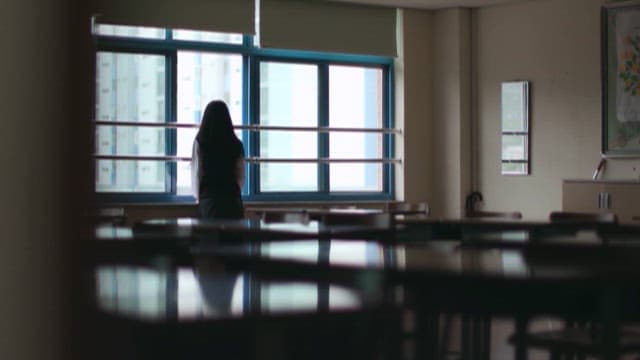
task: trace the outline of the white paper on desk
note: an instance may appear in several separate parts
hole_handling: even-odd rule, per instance
[[[616,108],[618,121],[623,122],[640,121],[640,93],[636,92],[633,94],[629,88],[629,83],[625,81],[620,74],[625,71],[625,61],[631,61],[630,57],[636,51],[628,39],[640,36],[640,10],[617,13],[615,18],[616,26],[616,46],[617,52],[616,57],[618,66],[615,72],[617,81],[616,86]],[[631,87],[635,88],[637,86],[633,85]],[[639,61],[636,56],[636,62]]]

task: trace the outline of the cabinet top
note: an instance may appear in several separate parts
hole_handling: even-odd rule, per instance
[[[632,180],[628,179],[624,180],[623,179],[617,180],[603,180],[599,179],[595,180],[591,179],[563,179],[564,184],[565,183],[585,183],[608,184],[639,184],[640,186],[640,180]]]

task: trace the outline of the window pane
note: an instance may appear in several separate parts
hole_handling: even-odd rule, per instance
[[[507,82],[502,84],[502,98],[501,102],[502,116],[502,132],[511,131],[527,131],[527,107],[525,102],[526,98],[526,85],[521,82]]]
[[[96,192],[165,192],[165,181],[167,174],[167,167],[165,161],[146,161],[124,160],[96,160]]]
[[[298,159],[309,158],[318,159],[318,152],[317,141],[318,137],[317,132],[295,131],[262,131],[260,134],[260,158],[283,158]]]
[[[285,191],[318,191],[317,178],[317,164],[302,163],[264,163],[260,165],[260,190],[264,192]]]
[[[383,140],[382,134],[368,133],[330,133],[329,137],[330,141],[330,157],[340,159],[350,158],[355,159],[371,159],[382,158]]]
[[[194,191],[193,193],[191,186],[191,161],[177,161],[177,170],[176,191],[177,195],[193,195]]]
[[[261,62],[260,67],[260,125],[294,126],[306,126],[317,127],[318,93],[318,81],[317,66],[313,65],[267,62]]]
[[[528,174],[528,164],[526,163],[502,163],[502,174],[511,175],[524,175]]]
[[[181,30],[174,30],[172,34],[174,39],[181,40],[185,40],[203,42],[223,43],[234,44],[242,44],[243,40],[242,34],[226,33],[211,32],[203,31]]]
[[[178,51],[177,118],[178,123],[199,124],[206,105],[213,100],[224,100],[229,108],[234,125],[242,125],[242,56],[199,52]]]
[[[181,157],[191,157],[193,141],[197,132],[197,126],[201,121],[202,115],[207,104],[213,100],[223,100],[228,106],[234,125],[242,125],[242,55],[232,55],[198,52],[180,51],[178,55],[177,114],[177,122],[197,125],[193,128],[178,128],[177,133],[177,155]],[[189,162],[177,162],[177,195],[191,195],[191,171]],[[193,35],[197,32],[175,32],[186,38]],[[242,135],[241,130],[236,130],[236,134],[240,139]]]
[[[94,28],[95,33],[99,35],[140,38],[157,39],[163,39],[167,36],[165,30],[161,28],[150,27],[130,26],[99,24],[98,24]]]
[[[330,165],[330,191],[376,191],[378,192],[383,190],[383,165],[372,163],[363,164],[353,163],[335,163]]]
[[[197,128],[177,128],[177,156],[180,157],[191,158],[192,154],[194,140],[198,130]],[[177,195],[192,195],[193,193],[191,187],[191,161],[177,161],[177,170],[176,189]]]
[[[128,54],[108,52],[98,52],[96,68],[96,120],[105,121],[126,121],[165,122],[165,56],[140,54]]]
[[[177,137],[178,141],[177,146],[177,156],[182,157],[192,157],[192,152],[193,142],[197,133],[198,128],[177,128]]]
[[[502,135],[502,160],[524,160],[528,159],[527,135]]]
[[[378,128],[383,128],[382,101],[383,97],[382,74],[382,69],[349,66],[329,66],[329,101],[330,107],[329,111],[330,117],[329,123],[331,127]]]
[[[165,145],[166,133],[167,130],[163,128],[147,127],[113,126],[96,126],[96,153],[100,155],[153,156],[164,156],[166,151]]]

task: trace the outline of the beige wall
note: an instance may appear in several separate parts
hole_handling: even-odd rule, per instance
[[[434,215],[453,217],[462,216],[464,198],[470,187],[470,139],[470,90],[470,42],[469,33],[470,11],[466,9],[451,9],[434,12],[434,69],[433,94],[434,166],[432,174],[434,185],[432,190],[436,199],[433,203]]]
[[[463,208],[464,197],[470,188],[471,170],[470,156],[471,152],[470,111],[471,92],[470,69],[470,9],[450,9],[438,11],[403,10],[401,26],[400,55],[396,65],[396,121],[402,131],[398,144],[398,152],[403,158],[403,164],[397,167],[397,197],[409,201],[428,200],[435,216],[460,216]]]
[[[526,218],[545,218],[550,211],[561,209],[561,185],[564,178],[590,178],[600,158],[601,119],[600,64],[600,31],[599,14],[603,0],[542,0],[520,4],[491,7],[474,11],[472,18],[475,107],[473,111],[478,132],[477,172],[479,189],[484,195],[484,208],[492,210],[521,210]],[[500,176],[500,82],[516,79],[530,80],[532,84],[531,119],[531,176]],[[605,178],[625,178],[633,176],[632,168],[638,161],[608,160]]]
[[[396,87],[395,98],[396,110],[395,119],[397,128],[403,132],[397,137],[396,148],[396,155],[404,160],[396,168],[396,199],[414,202],[425,201],[432,202],[432,179],[429,175],[431,171],[433,142],[431,125],[432,121],[431,111],[432,105],[432,80],[433,76],[431,60],[432,56],[431,26],[432,18],[431,12],[416,10],[404,10],[398,13],[398,51],[399,55],[395,63],[395,81]]]
[[[70,0],[57,1],[27,0],[4,0],[0,6],[0,42],[3,48],[0,64],[2,83],[0,87],[0,153],[2,165],[0,214],[2,229],[0,245],[0,345],[0,359],[72,359],[71,342],[72,304],[84,289],[72,287],[72,256],[77,249],[72,245],[81,226],[79,214],[87,202],[87,191],[78,184],[89,174],[87,163],[77,159],[89,156],[89,149],[82,146],[90,134],[79,130],[88,128],[88,113],[89,104],[84,94],[90,93],[89,81],[75,81],[86,74],[82,65],[76,67],[68,53],[76,43],[71,43],[72,28],[76,25],[73,15],[83,7],[82,3],[75,4]],[[90,55],[75,53],[79,63],[86,62]],[[77,337],[78,344],[84,343],[84,338]],[[69,72],[73,68],[79,75]],[[87,20],[83,29],[89,28]]]

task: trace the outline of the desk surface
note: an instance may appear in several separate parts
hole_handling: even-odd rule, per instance
[[[427,301],[435,306],[463,311],[485,307],[483,311],[512,314],[516,312],[565,314],[574,311],[580,316],[591,316],[590,311],[599,311],[602,291],[615,288],[621,293],[636,294],[640,288],[640,268],[636,266],[640,247],[626,248],[608,246],[553,254],[532,250],[481,248],[466,248],[453,241],[399,244],[383,244],[372,241],[332,241],[263,242],[252,250],[229,247],[195,247],[194,252],[204,256],[222,257],[242,268],[247,268],[267,276],[301,279],[332,279],[362,286],[364,279],[377,279],[386,285],[402,284],[406,289],[427,294]]]
[[[97,315],[90,331],[97,333],[99,359],[256,359],[271,358],[338,359],[371,358],[385,350],[384,340],[392,330],[387,326],[390,312],[356,290],[345,286],[320,284],[314,282],[264,281],[244,273],[223,272],[218,264],[206,260],[191,267],[167,268],[114,265],[97,267],[95,271]]]
[[[102,309],[118,316],[132,316],[142,321],[183,322],[252,318],[256,313],[239,312],[233,301],[235,294],[262,289],[261,285],[238,286],[238,276],[225,279],[214,274],[198,279],[198,266],[223,262],[228,271],[250,271],[276,287],[285,282],[307,295],[294,296],[286,291],[272,303],[258,303],[262,315],[285,308],[297,313],[318,314],[321,301],[329,305],[321,311],[356,312],[381,299],[374,294],[393,292],[399,285],[403,290],[402,302],[429,312],[448,311],[477,314],[498,314],[511,316],[547,314],[602,320],[609,329],[613,329],[619,319],[639,319],[640,269],[636,266],[640,248],[634,241],[604,246],[597,237],[582,239],[569,235],[563,240],[542,246],[513,248],[469,247],[462,246],[465,239],[438,241],[431,237],[430,241],[389,243],[361,240],[317,240],[320,224],[267,224],[249,221],[213,223],[180,220],[150,222],[156,235],[173,228],[191,235],[194,228],[247,232],[283,231],[296,234],[308,234],[308,239],[261,241],[250,245],[207,242],[192,243],[188,248],[191,255],[199,260],[192,268],[157,271],[127,267],[99,267],[96,274],[98,281],[98,303]],[[463,223],[506,226],[488,234],[526,243],[527,228],[509,228],[513,222],[522,225],[522,221],[479,221],[437,221],[432,223],[455,227]],[[332,308],[331,291],[326,290],[328,280],[345,295],[346,302]],[[102,239],[135,239],[135,232],[117,231],[110,234],[102,234]],[[204,289],[215,283],[228,290],[214,290],[220,297],[208,298]],[[141,289],[155,283],[163,283],[164,292]],[[199,284],[200,293],[188,290],[184,283]],[[135,286],[128,285],[132,278],[147,279]],[[202,304],[189,307],[191,313],[180,306],[191,302]],[[544,228],[544,222],[533,222],[526,225]],[[299,303],[288,303],[292,297]]]
[[[141,234],[152,234],[160,232],[166,234],[173,234],[177,236],[209,235],[214,234],[233,234],[248,239],[270,240],[287,239],[314,239],[332,237],[357,238],[380,237],[392,231],[390,227],[366,225],[362,224],[334,224],[328,225],[315,220],[302,223],[282,222],[269,222],[253,219],[229,220],[208,220],[192,218],[177,218],[173,219],[151,219],[135,225],[133,230]]]
[[[258,281],[252,290],[247,287],[248,273],[224,273],[217,265],[210,262],[202,262],[195,266],[169,269],[118,265],[100,266],[96,268],[96,292],[98,308],[106,313],[152,322],[166,321],[181,322],[206,321],[256,317],[261,314],[270,316],[310,314],[319,312],[317,302],[318,284],[310,281]],[[354,289],[337,285],[330,285],[328,295],[329,303],[328,312],[343,312],[356,311],[373,307],[372,299],[364,299],[360,293]]]

